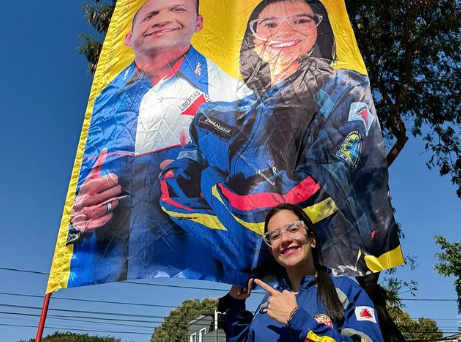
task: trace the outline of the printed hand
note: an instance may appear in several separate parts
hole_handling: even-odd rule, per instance
[[[253,278],[251,278],[248,282],[247,288],[243,288],[239,286],[233,285],[229,293],[231,297],[235,298],[233,299],[243,300],[247,299],[251,294],[252,289],[253,285]]]
[[[258,285],[269,294],[270,294],[268,308],[267,312],[269,316],[278,322],[282,324],[287,324],[287,320],[290,316],[294,309],[298,307],[295,295],[292,291],[285,290],[281,292],[275,289],[274,289],[264,282],[258,279],[255,279],[255,283]]]
[[[83,232],[93,230],[104,225],[112,219],[113,215],[113,210],[118,206],[119,202],[118,197],[122,191],[121,187],[118,183],[118,176],[112,173],[101,177],[100,175],[101,169],[107,157],[107,150],[105,147],[101,153],[88,176],[81,186],[78,194],[75,200],[71,218],[71,223],[73,227]]]

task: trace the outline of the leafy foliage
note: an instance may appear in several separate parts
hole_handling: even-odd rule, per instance
[[[105,2],[101,2],[101,0],[92,0],[97,4],[93,5],[88,3],[83,3],[83,13],[85,18],[97,31],[100,34],[100,38],[86,34],[80,34],[79,39],[80,45],[78,49],[80,53],[84,54],[89,62],[88,68],[91,73],[95,72],[102,48],[104,36],[108,29],[115,6],[117,0],[111,0],[110,3]]]
[[[441,246],[442,252],[436,254],[436,258],[438,256],[439,262],[435,267],[438,273],[446,277],[451,276],[455,277],[454,285],[458,296],[458,312],[461,313],[461,240],[458,242],[449,243],[444,237],[439,236],[435,236],[436,243]]]
[[[78,49],[80,53],[85,54],[89,63],[88,70],[93,74],[96,70],[97,65],[102,48],[102,43],[96,40],[93,40],[89,35],[85,34],[81,34],[79,37],[80,45]]]
[[[393,0],[379,2],[372,0],[346,0],[358,43],[368,69],[376,107],[380,117],[381,125],[390,148],[387,159],[390,166],[408,141],[407,130],[415,136],[424,136],[426,150],[432,152],[427,164],[429,168],[438,167],[441,175],[450,174],[452,182],[458,186],[457,194],[461,199],[461,107],[458,102],[461,95],[461,50],[459,46],[461,39],[461,16],[459,0],[411,0],[407,1]]]
[[[43,338],[42,339],[43,342],[121,342],[121,339],[116,338],[112,337],[106,337],[90,336],[87,334],[77,334],[68,332],[64,333],[55,332],[54,334]],[[35,339],[31,339],[27,341],[22,340],[17,342],[35,342]]]
[[[217,308],[217,300],[215,299],[206,298],[201,301],[197,300],[186,300],[177,308],[170,312],[169,316],[165,318],[164,322],[160,326],[156,328],[153,335],[152,334],[151,342],[188,341],[188,334],[189,322],[200,316],[202,314],[207,311],[214,310]]]
[[[398,306],[389,306],[388,309],[390,315],[406,339],[410,341],[413,340],[434,340],[439,339],[444,335],[439,329],[435,321],[430,319],[424,318],[419,318],[416,320],[411,319],[409,314],[402,310],[402,308]]]

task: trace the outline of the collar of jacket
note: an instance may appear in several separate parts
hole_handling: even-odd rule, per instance
[[[300,290],[303,290],[311,288],[311,287],[316,285],[316,276],[310,275],[305,275],[301,280],[300,286]],[[279,284],[276,288],[280,291],[287,290],[291,290],[290,286],[288,284],[288,279],[286,278],[282,278],[279,280]],[[331,278],[332,274],[332,270],[330,268],[326,267],[327,271]]]

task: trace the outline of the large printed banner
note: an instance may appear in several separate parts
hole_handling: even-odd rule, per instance
[[[94,79],[55,251],[47,293],[62,288],[140,278],[173,277],[210,280],[244,285],[250,276],[263,276],[278,269],[261,237],[264,232],[264,219],[268,210],[279,203],[288,202],[301,206],[319,230],[325,263],[337,273],[363,275],[399,265],[403,260],[388,192],[388,173],[379,123],[372,99],[367,75],[342,0],[199,0],[140,0],[118,0]]]

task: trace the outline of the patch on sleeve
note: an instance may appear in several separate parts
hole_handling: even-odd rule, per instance
[[[336,152],[335,156],[345,162],[354,170],[359,162],[362,148],[361,134],[357,131],[352,131],[347,136],[337,152]]]
[[[357,306],[355,309],[355,314],[357,321],[370,321],[376,323],[377,323],[374,309],[370,307],[366,306]]]
[[[363,102],[353,102],[350,108],[348,121],[360,121],[364,124],[365,128],[365,132],[366,136],[367,136],[371,126],[375,119],[374,115],[371,113],[367,104]]]
[[[322,323],[326,325],[331,328],[333,328],[333,324],[331,318],[324,314],[317,314],[312,317],[319,323]]]

